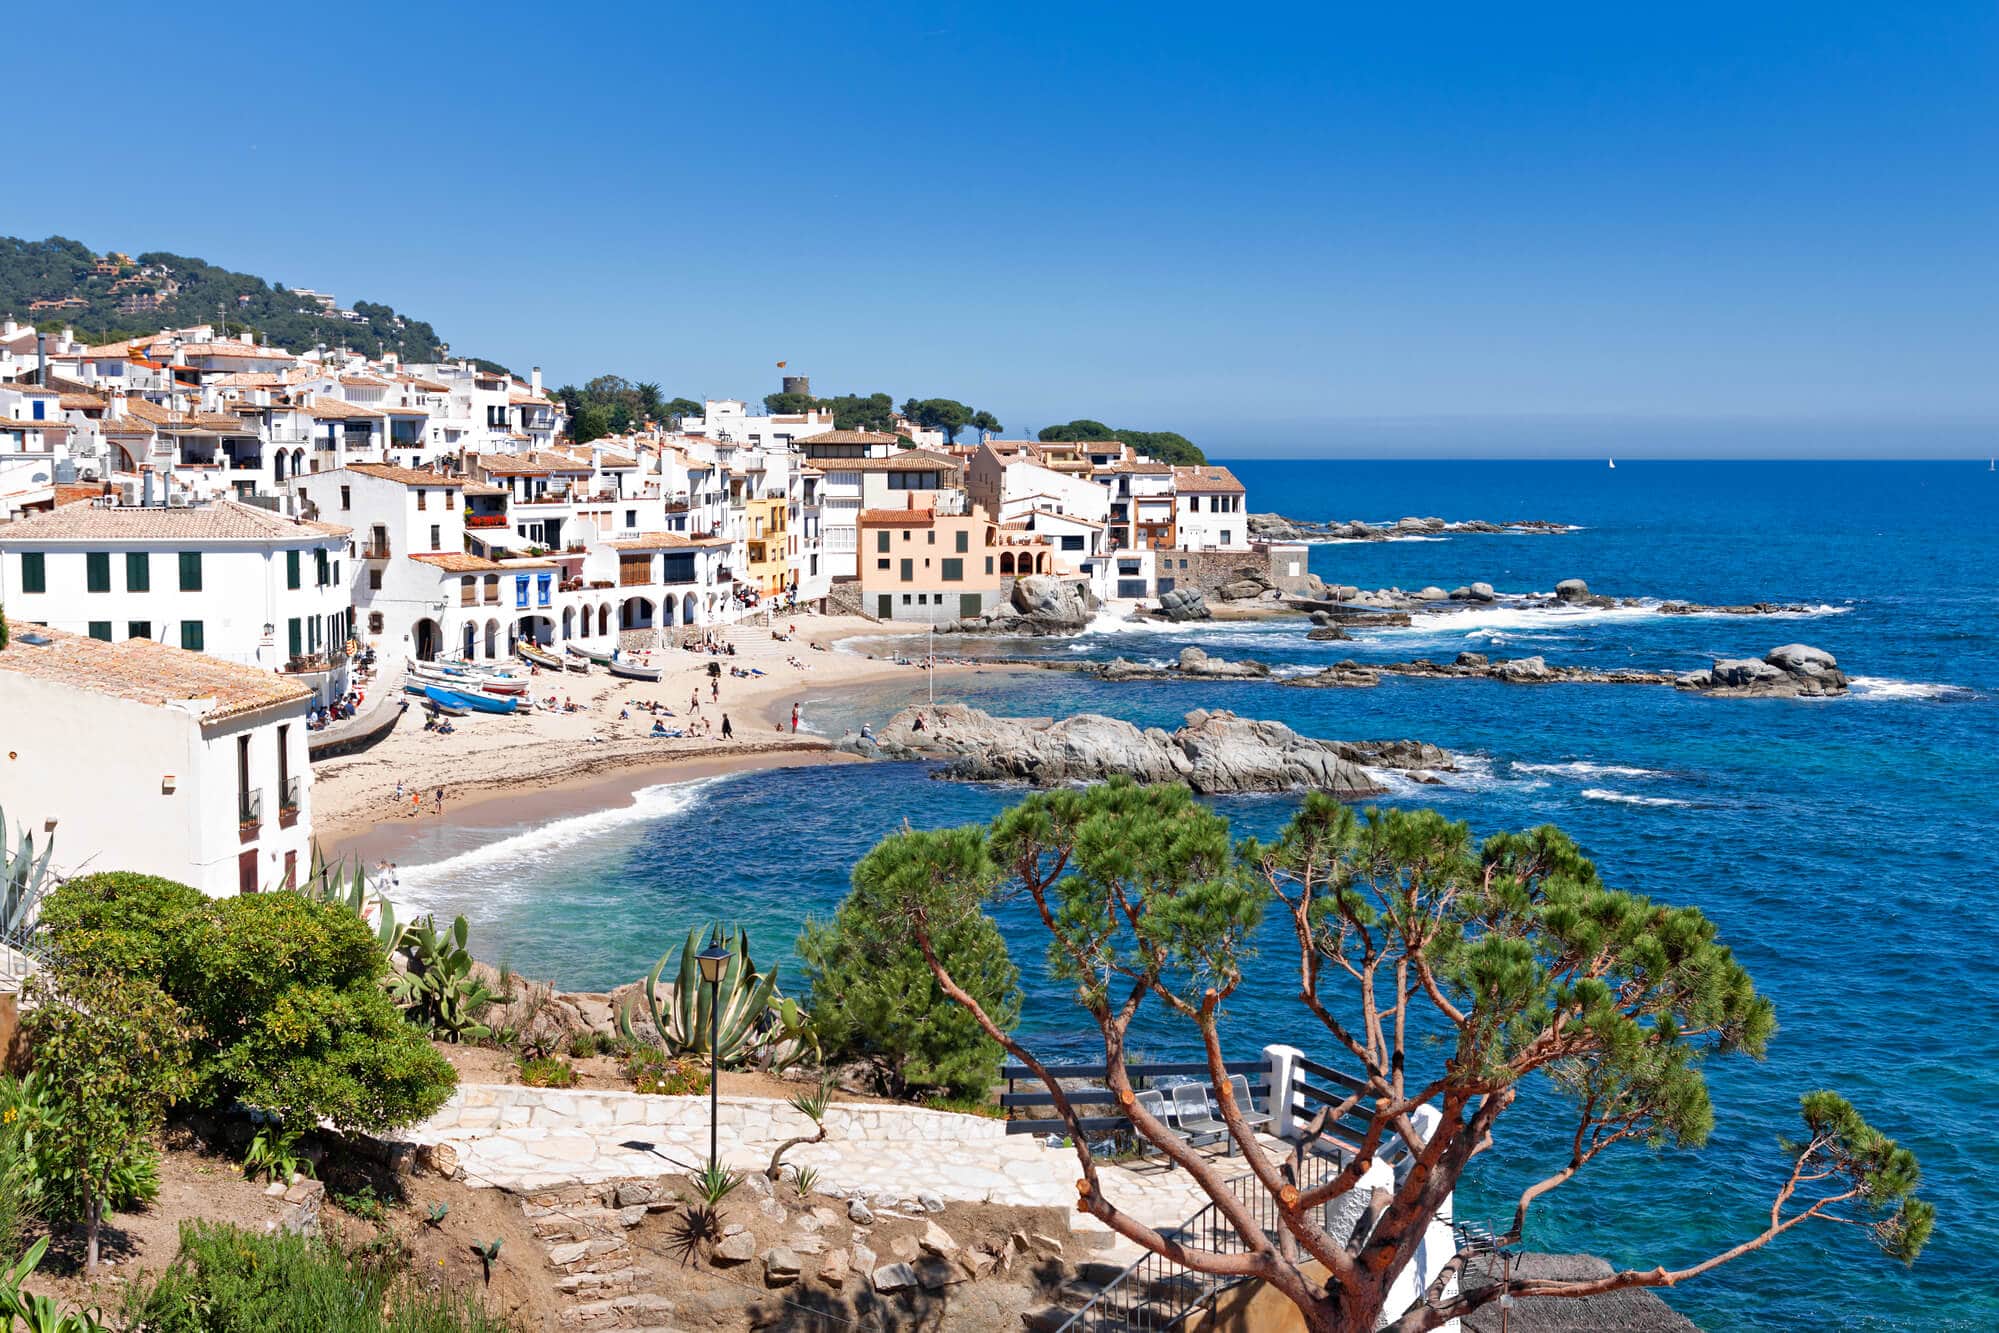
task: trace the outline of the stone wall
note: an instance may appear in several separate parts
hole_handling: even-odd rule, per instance
[[[1268,577],[1272,576],[1271,560],[1268,548],[1248,551],[1191,551],[1162,548],[1155,551],[1155,575],[1160,589],[1164,590],[1169,579],[1175,588],[1195,588],[1206,592],[1241,577],[1244,570],[1250,570]]]
[[[497,1128],[634,1125],[708,1132],[709,1102],[705,1096],[663,1096],[613,1090],[550,1089],[511,1085],[462,1085],[439,1112],[407,1134],[415,1142],[461,1138]],[[829,1107],[825,1120],[829,1141],[860,1140],[952,1143],[1005,1136],[1005,1124],[997,1119],[895,1104],[835,1103]],[[726,1097],[720,1100],[718,1122],[730,1140],[741,1145],[772,1144],[813,1130],[810,1120],[784,1101],[770,1098]]]

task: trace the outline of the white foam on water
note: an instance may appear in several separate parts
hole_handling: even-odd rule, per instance
[[[1670,798],[1645,796],[1602,788],[1586,788],[1579,794],[1588,799],[1646,807],[1669,807],[1691,805],[1689,801]]]
[[[612,830],[667,817],[694,806],[704,789],[719,779],[709,778],[640,788],[633,793],[630,805],[595,810],[538,825],[432,863],[399,867],[400,887],[391,900],[399,916],[405,919],[433,910],[440,898],[457,899],[471,884],[488,897],[534,876],[540,868],[572,857],[578,847]]]
[[[1971,697],[1975,692],[1967,687],[1950,684],[1903,681],[1890,678],[1850,676],[1849,683],[1852,693],[1857,697],[1887,700],[1965,698]]]
[[[1556,774],[1584,777],[1661,778],[1669,775],[1661,771],[1632,766],[1581,761],[1536,764],[1513,761],[1511,766],[1514,771],[1524,773]]]

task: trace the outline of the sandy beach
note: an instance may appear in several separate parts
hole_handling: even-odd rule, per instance
[[[666,668],[659,683],[625,680],[594,666],[588,674],[541,672],[530,680],[532,698],[574,702],[576,712],[530,711],[456,719],[450,735],[426,731],[415,705],[388,737],[368,750],[315,763],[312,801],[315,836],[330,857],[349,852],[378,857],[396,839],[396,828],[437,820],[435,795],[444,788],[444,818],[457,822],[519,821],[616,803],[638,786],[677,776],[691,779],[748,768],[854,761],[832,748],[833,737],[790,730],[792,705],[832,691],[920,678],[924,667],[830,649],[839,639],[895,631],[859,617],[801,615],[764,626],[738,625],[717,630],[734,656],[665,648],[651,659]],[[669,726],[708,734],[654,739],[648,702],[672,712],[658,715]],[[938,673],[1006,670],[1003,666],[939,663]],[[373,682],[376,689],[401,689],[399,666]],[[731,676],[730,667],[764,672],[762,676]],[[796,624],[796,637],[786,642],[773,637]],[[719,663],[723,674],[710,685],[709,663]],[[734,734],[730,740],[719,737],[725,714]]]

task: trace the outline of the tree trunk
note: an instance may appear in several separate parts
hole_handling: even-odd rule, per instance
[[[93,1193],[86,1201],[87,1232],[86,1253],[86,1273],[94,1275],[98,1266],[100,1255],[100,1235],[103,1209],[101,1199]]]

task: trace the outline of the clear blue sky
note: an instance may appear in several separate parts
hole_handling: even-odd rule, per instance
[[[21,5],[8,24],[11,48],[37,70],[0,203],[0,233],[73,236],[99,249],[165,249],[428,317],[459,351],[543,366],[554,383],[611,370],[691,396],[760,396],[786,359],[820,390],[952,396],[995,411],[1011,430],[1087,414],[1123,427],[1184,430],[1217,453],[1600,448],[1605,431],[1754,452],[1993,452],[1999,413],[1999,9],[1986,3],[1603,5],[1132,6],[999,4],[674,6],[227,6]]]

